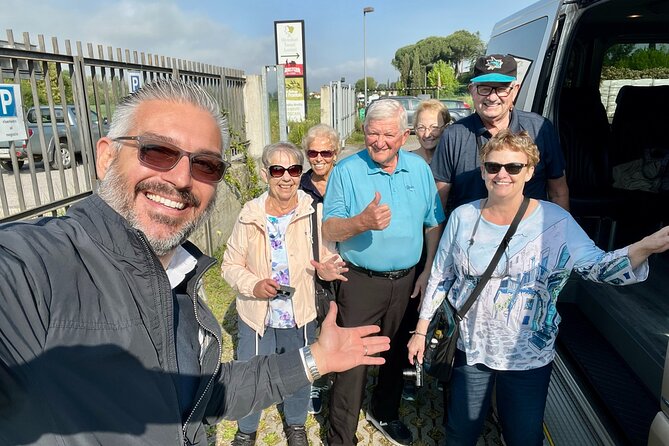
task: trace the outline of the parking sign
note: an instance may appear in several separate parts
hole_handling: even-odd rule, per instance
[[[128,71],[127,74],[129,90],[130,93],[133,93],[140,89],[142,85],[142,77],[141,72],[137,71]]]
[[[21,104],[21,99],[20,86],[13,84],[0,84],[0,141],[12,141],[22,139],[27,139]]]

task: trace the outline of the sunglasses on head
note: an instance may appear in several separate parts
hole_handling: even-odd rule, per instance
[[[506,172],[510,175],[515,175],[519,174],[524,167],[528,166],[528,164],[518,163],[511,163],[503,164],[492,162],[484,162],[484,166],[487,173],[492,174],[498,174],[503,166]]]
[[[160,171],[168,171],[174,168],[184,156],[188,157],[190,166],[190,172],[193,179],[206,182],[220,182],[223,178],[227,169],[230,164],[225,161],[219,156],[211,154],[197,153],[188,152],[166,142],[146,136],[125,136],[112,139],[117,142],[133,141],[137,142],[139,146],[138,153],[138,158],[141,164],[147,167]]]
[[[307,156],[310,158],[317,158],[319,155],[324,158],[330,158],[334,156],[334,151],[330,150],[325,150],[321,151],[313,150],[309,149],[311,150],[307,150]]]
[[[299,177],[302,173],[303,168],[301,165],[295,164],[288,167],[287,168],[279,165],[271,165],[267,168],[269,173],[271,177],[276,178],[281,178],[287,170],[291,177]]]

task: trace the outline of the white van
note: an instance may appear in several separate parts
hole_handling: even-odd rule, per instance
[[[620,248],[669,223],[669,10],[668,0],[547,0],[536,3],[495,24],[486,53],[513,54],[518,61],[522,84],[515,106],[548,117],[558,129],[567,164],[566,173],[570,191],[572,213],[602,249]],[[547,443],[558,445],[669,445],[669,367],[665,364],[669,337],[669,254],[651,256],[649,280],[641,284],[617,288],[573,279],[562,292],[558,306],[562,318],[556,358],[545,417]]]

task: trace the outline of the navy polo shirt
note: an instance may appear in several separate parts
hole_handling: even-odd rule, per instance
[[[478,137],[482,147],[492,136],[485,127],[478,114],[474,113],[445,128],[432,160],[431,167],[435,180],[451,184],[447,209],[451,210],[462,204],[487,197],[487,191],[480,172],[480,165],[477,142]],[[565,161],[555,129],[551,122],[537,114],[515,109],[511,111],[509,129],[516,133],[525,130],[534,141],[540,153],[540,160],[530,181],[525,184],[524,195],[537,199],[547,200],[546,180],[559,178],[565,175]]]

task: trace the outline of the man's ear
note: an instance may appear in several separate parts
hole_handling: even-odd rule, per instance
[[[103,137],[98,140],[96,147],[96,166],[97,174],[99,179],[104,179],[105,176],[116,155],[116,149],[111,146],[115,143],[108,137]]]

